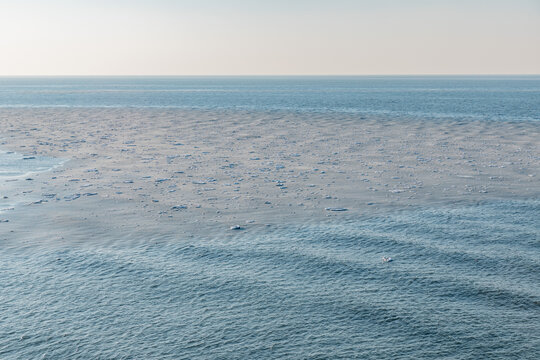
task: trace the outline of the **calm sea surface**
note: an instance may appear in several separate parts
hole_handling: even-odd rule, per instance
[[[199,109],[225,109],[336,112],[347,112],[436,118],[441,117],[468,118],[491,120],[540,120],[540,76],[423,76],[418,77],[406,76],[362,77],[127,77],[79,78],[75,77],[27,78],[0,78],[0,107],[165,107]]]
[[[66,242],[31,246],[0,228],[0,359],[278,359],[540,359],[540,199],[495,200],[473,205],[430,205],[367,218],[332,220],[317,224],[289,224],[221,236],[165,239],[159,234],[134,244],[115,232],[100,232],[99,237],[119,237],[110,241],[90,241],[71,246]],[[540,121],[540,77],[385,77],[311,78],[0,78],[0,107],[162,107],[266,111],[351,112],[442,121],[449,118],[494,121]],[[48,158],[25,159],[21,154],[0,152],[0,177],[7,179],[61,165],[61,161]],[[394,262],[381,263],[381,256],[393,256]],[[8,185],[0,180],[0,197]]]

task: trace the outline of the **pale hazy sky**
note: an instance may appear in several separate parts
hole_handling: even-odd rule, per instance
[[[88,0],[0,0],[0,75],[161,75],[340,74],[540,74],[540,0],[263,0]]]

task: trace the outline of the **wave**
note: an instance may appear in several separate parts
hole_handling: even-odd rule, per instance
[[[531,357],[539,322],[540,293],[538,289],[538,217],[540,202],[533,201],[500,201],[470,206],[445,206],[394,212],[372,217],[260,228],[208,237],[192,237],[146,234],[146,241],[87,243],[77,246],[53,243],[20,251],[11,247],[0,248],[3,257],[0,301],[7,309],[5,322],[0,327],[0,354],[4,357],[34,357],[46,351],[51,357],[152,357],[227,358],[232,354],[240,358],[318,357],[367,358],[394,357],[415,358],[469,357],[479,351],[488,358]],[[95,235],[94,229],[84,233],[79,227],[76,233],[85,238]],[[393,256],[394,262],[382,263],[381,256]],[[100,230],[99,237],[117,236]]]

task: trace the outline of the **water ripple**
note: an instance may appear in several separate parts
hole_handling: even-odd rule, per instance
[[[48,244],[41,247],[3,247],[0,252],[4,260],[0,265],[0,301],[3,316],[0,320],[0,357],[4,359],[33,358],[329,358],[511,358],[537,358],[540,327],[539,255],[538,246],[540,202],[534,201],[517,201],[404,211],[383,216],[249,231],[207,238],[119,244],[63,245]],[[380,262],[384,254],[396,259],[390,263]]]

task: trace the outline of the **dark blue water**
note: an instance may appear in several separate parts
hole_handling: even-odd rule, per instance
[[[21,78],[0,78],[0,107],[156,107],[198,109],[234,109],[271,111],[276,110],[308,112],[347,112],[411,117],[450,118],[521,121],[540,119],[540,76],[362,76],[358,77],[125,77],[79,78],[75,77]]]
[[[71,246],[51,244],[21,248],[9,241],[0,242],[0,307],[0,359],[64,358],[105,359],[273,359],[280,358],[303,359],[319,358],[342,359],[537,359],[540,352],[540,235],[538,217],[540,205],[539,201],[488,202],[482,205],[417,209],[379,217],[297,226],[289,226],[222,237],[163,240],[156,234],[141,245],[105,245],[89,238],[86,245]],[[393,263],[380,262],[383,255],[393,256]]]

